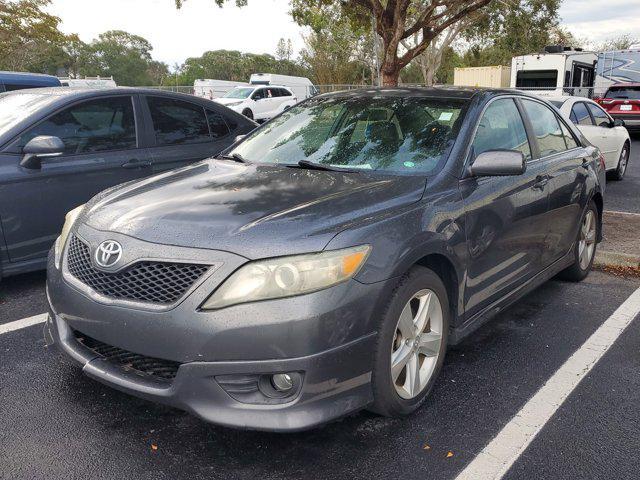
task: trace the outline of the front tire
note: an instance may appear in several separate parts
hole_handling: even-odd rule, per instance
[[[423,267],[415,266],[403,277],[392,294],[382,318],[377,341],[372,378],[374,402],[370,410],[385,416],[395,417],[407,415],[414,411],[425,401],[435,382],[444,361],[451,315],[447,291],[442,281],[432,270]]]
[[[629,145],[626,142],[620,155],[618,165],[615,171],[613,172],[612,177],[613,180],[620,181],[623,179],[627,169],[629,159],[630,149]]]
[[[599,219],[598,211],[594,202],[591,200],[581,220],[580,227],[574,248],[574,264],[562,272],[560,276],[564,279],[575,282],[581,281],[588,276],[592,268],[595,257],[597,242]]]

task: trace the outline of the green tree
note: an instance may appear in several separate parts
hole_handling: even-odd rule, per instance
[[[493,0],[432,0],[428,2],[419,0],[292,0],[292,12],[295,19],[302,24],[309,25],[318,20],[315,13],[320,6],[341,6],[354,22],[362,26],[366,25],[373,20],[374,29],[382,40],[381,56],[381,70],[384,85],[397,85],[400,73],[413,59],[424,52],[436,37],[449,28],[468,18],[472,14],[490,4]],[[402,41],[417,36],[417,41],[408,49],[402,47]],[[247,0],[234,0],[237,6],[247,5]],[[223,0],[214,0],[215,4],[222,6],[227,2]],[[180,9],[184,0],[175,0],[176,6]]]
[[[50,2],[49,0],[22,0],[14,1],[0,0],[0,70],[6,70],[27,71],[54,74],[68,66],[70,60],[66,48],[68,44],[74,41],[79,41],[76,36],[67,36],[59,30],[60,19],[43,11]]]
[[[595,50],[599,51],[603,51],[622,50],[629,49],[632,45],[640,43],[638,39],[629,34],[624,34],[616,37],[610,38],[606,40],[600,44],[596,45]]]
[[[153,62],[151,55],[152,46],[145,38],[122,31],[116,30],[100,34],[98,38],[87,45],[81,50],[78,68],[80,75],[93,76],[97,75],[104,76],[113,76],[118,84],[133,86],[151,85],[153,81],[150,69]]]
[[[510,65],[513,56],[522,55],[542,51],[545,46],[554,43],[565,43],[561,36],[568,34],[558,27],[559,19],[557,14],[562,0],[511,0],[491,4],[475,24],[466,30],[464,37],[471,44],[464,60],[470,62],[468,66]]]
[[[284,40],[284,38],[280,38],[276,50],[275,56],[277,60],[282,61],[291,61],[293,56],[293,48],[292,44],[291,39]]]

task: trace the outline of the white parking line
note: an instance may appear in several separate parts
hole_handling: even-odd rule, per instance
[[[41,314],[19,320],[3,324],[0,324],[0,335],[31,326],[41,323],[45,322],[47,317],[46,313]]]
[[[640,287],[625,301],[559,369],[467,467],[458,475],[457,480],[501,479],[571,393],[614,343],[626,328],[640,312]]]

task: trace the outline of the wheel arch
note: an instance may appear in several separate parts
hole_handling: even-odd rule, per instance
[[[441,279],[445,286],[449,297],[449,306],[451,310],[453,318],[453,327],[457,322],[457,320],[460,316],[460,302],[459,297],[461,289],[459,274],[452,260],[442,253],[430,253],[417,260],[414,265],[422,266],[430,269]]]
[[[598,215],[598,242],[602,241],[603,233],[603,220],[604,202],[602,194],[600,191],[596,191],[593,195],[591,199],[595,204],[597,209]]]

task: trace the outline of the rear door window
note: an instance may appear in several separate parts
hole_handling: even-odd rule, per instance
[[[122,96],[90,100],[70,107],[50,117],[29,130],[17,139],[17,148],[23,148],[29,141],[37,136],[45,135],[59,137],[65,145],[65,155],[78,154],[137,148],[136,128],[133,104],[131,96]]]
[[[567,150],[567,148],[559,122],[555,114],[550,108],[543,104],[532,100],[522,99],[523,104],[533,128],[539,149],[540,156],[543,157]]]
[[[223,117],[219,113],[209,109],[207,109],[206,112],[207,120],[208,120],[211,137],[215,139],[223,137],[229,134],[229,128]]]
[[[576,102],[572,108],[571,113],[571,120],[577,125],[594,125],[591,117],[584,102]]]
[[[596,125],[602,127],[608,127],[610,124],[610,119],[608,115],[598,106],[589,102],[587,105],[593,116]]]
[[[573,135],[570,131],[568,127],[561,121],[560,124],[563,134],[565,141],[565,142],[567,149],[571,149],[576,148],[579,146]]]
[[[516,150],[522,152],[527,160],[531,159],[531,150],[522,118],[514,101],[510,98],[494,100],[486,109],[479,123],[473,143],[473,151],[475,157],[484,152],[494,150]]]
[[[188,102],[168,98],[148,96],[147,100],[155,133],[156,145],[170,145],[196,143],[210,140],[209,128],[204,107]]]

